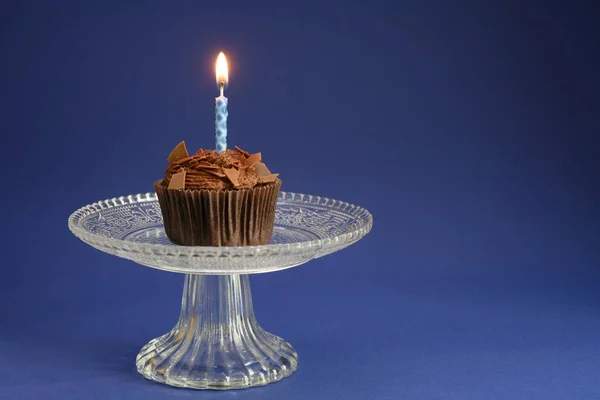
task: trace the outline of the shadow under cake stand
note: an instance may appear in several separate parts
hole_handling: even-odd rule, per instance
[[[240,247],[198,247],[176,246],[168,240],[164,231],[159,203],[154,193],[132,195],[96,202],[77,210],[69,217],[68,224],[72,232],[86,243],[104,252],[128,259],[149,267],[185,274],[181,313],[177,324],[170,332],[151,341],[142,348],[136,359],[137,371],[148,379],[173,386],[201,389],[236,389],[262,385],[278,381],[292,374],[297,368],[298,356],[293,347],[283,339],[262,329],[254,315],[248,274],[272,272],[296,266],[345,248],[365,236],[372,227],[372,216],[366,209],[343,202],[315,196],[282,192],[278,198],[273,235],[268,245]]]

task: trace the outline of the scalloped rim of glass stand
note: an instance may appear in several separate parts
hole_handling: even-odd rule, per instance
[[[345,202],[329,198],[305,194],[286,192],[281,191],[277,200],[285,200],[330,207],[352,213],[359,222],[359,226],[354,230],[330,237],[301,242],[278,244],[271,244],[256,246],[220,247],[202,246],[179,246],[160,244],[143,244],[139,250],[155,253],[159,252],[170,253],[177,251],[176,257],[198,257],[267,256],[274,254],[272,253],[291,255],[303,252],[309,249],[322,252],[318,257],[329,254],[322,251],[329,248],[336,247],[350,241],[354,242],[365,236],[372,228],[373,219],[371,214],[364,208]],[[87,216],[105,209],[126,205],[154,201],[158,200],[155,192],[117,197],[92,203],[78,209],[69,216],[68,226],[72,233],[86,243],[106,248],[120,249],[130,251],[132,246],[137,247],[133,243],[93,233],[79,226],[79,222]],[[290,268],[303,263],[267,270],[233,271],[229,272],[221,271],[192,271],[185,269],[174,268],[170,269],[160,269],[178,273],[207,274],[243,274],[269,272]],[[142,264],[151,267],[152,265]]]

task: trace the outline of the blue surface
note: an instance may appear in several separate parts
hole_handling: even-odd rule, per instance
[[[598,194],[598,15],[590,2],[378,1],[281,2],[110,1],[94,2],[3,2],[0,11],[0,113],[2,190],[0,213],[2,223],[0,299],[0,399],[427,399],[600,399],[600,244]],[[183,276],[145,268],[92,249],[71,235],[65,223],[74,209],[100,199],[150,190],[165,168],[168,152],[183,139],[190,149],[214,147],[214,59],[224,49],[230,61],[229,144],[262,153],[270,168],[282,176],[285,190],[328,196],[365,206],[375,215],[374,230],[367,238],[344,251],[295,269],[252,277],[256,313],[263,327],[290,340],[300,354],[299,370],[292,377],[264,388],[225,393],[175,389],[146,381],[135,373],[134,359],[141,345],[172,328],[178,315]]]

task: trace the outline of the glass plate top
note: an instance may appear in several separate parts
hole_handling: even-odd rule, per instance
[[[90,204],[76,211],[69,217],[68,224],[71,231],[84,242],[102,251],[131,260],[146,266],[174,272],[197,274],[245,274],[270,272],[296,266],[342,249],[359,240],[369,232],[372,226],[372,216],[368,211],[360,207],[336,200],[310,195],[281,192],[278,199],[273,235],[269,244],[260,246],[224,247],[177,246],[169,241],[163,228],[162,217],[156,194],[150,193],[119,197]]]

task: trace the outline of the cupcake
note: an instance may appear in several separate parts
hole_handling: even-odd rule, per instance
[[[165,177],[154,184],[162,213],[165,231],[169,240],[178,245],[195,246],[243,246],[268,244],[273,230],[277,198],[282,184],[277,174],[272,174],[262,161],[260,153],[251,154],[237,147],[218,153],[214,150],[199,150],[194,155],[189,155],[184,142],[181,142],[171,153],[168,158],[169,165],[166,170]]]

